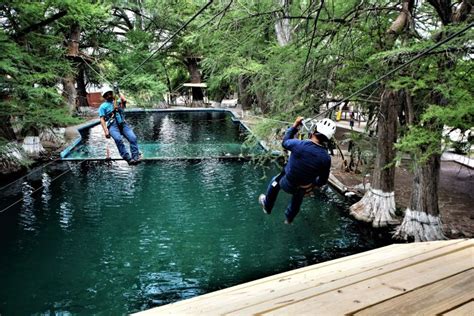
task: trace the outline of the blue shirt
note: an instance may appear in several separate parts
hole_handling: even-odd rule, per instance
[[[116,118],[113,118],[113,114],[114,108],[113,102],[107,101],[104,102],[100,105],[99,110],[99,117],[104,117],[108,127],[115,121],[119,124],[123,123],[124,121],[124,112],[122,108],[120,106],[121,100],[117,100],[119,106],[116,112],[115,117]]]
[[[286,131],[282,144],[285,149],[290,150],[291,154],[288,162],[285,168],[286,178],[292,185],[297,186],[312,184],[317,186],[321,186],[327,183],[329,177],[331,162],[331,158],[328,153],[326,148],[316,144],[309,140],[301,140],[293,139],[298,130],[297,128],[291,127]]]

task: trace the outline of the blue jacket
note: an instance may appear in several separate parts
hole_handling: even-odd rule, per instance
[[[301,140],[293,139],[298,130],[297,128],[291,127],[286,131],[282,144],[283,147],[291,152],[289,160],[285,168],[286,177],[290,184],[297,186],[312,184],[317,186],[321,186],[327,183],[330,171],[331,159],[326,148],[316,144],[309,140]]]

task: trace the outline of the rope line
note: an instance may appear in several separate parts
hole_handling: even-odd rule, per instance
[[[263,119],[272,121],[277,122],[284,124],[293,124],[290,122],[284,121],[268,118],[261,116],[254,115],[250,114],[245,114],[245,116],[247,116]]]
[[[352,98],[376,83],[386,78],[396,72],[402,69],[444,44],[448,42],[454,38],[462,34],[474,26],[474,21],[467,25],[467,26],[455,33],[422,52],[412,58],[403,64],[397,67],[361,88],[347,97],[339,101],[334,105],[330,107],[326,110],[314,116],[313,119],[318,118],[331,111],[338,106],[343,103],[348,102]],[[291,122],[282,121],[268,118],[251,115],[248,114],[247,116],[251,116],[277,122],[284,124],[291,124]],[[326,102],[319,104],[320,106],[326,103]]]
[[[105,82],[111,84],[109,85],[113,85],[110,81],[106,79],[103,75],[95,70],[82,56],[80,56],[81,58],[88,67],[95,73]]]
[[[178,34],[184,29],[208,7],[212,4],[213,0],[208,0],[210,1],[197,12],[184,24],[174,33],[163,43],[149,56],[141,63],[134,69],[126,75],[119,81],[122,82],[132,74],[140,68],[157,53],[170,41]]]
[[[366,85],[358,90],[347,97],[343,99],[333,106],[315,116],[314,118],[320,117],[324,114],[332,110],[336,107],[345,102],[347,102],[353,97],[357,95],[371,86],[380,81],[381,81],[394,73],[404,68],[415,61],[437,48],[446,43],[465,32],[474,26],[474,22],[472,22],[464,28],[441,41],[410,59],[410,60],[390,71],[384,75]],[[325,103],[319,104],[321,105]]]
[[[26,198],[24,197],[18,200],[6,207],[1,210],[0,213],[2,213],[21,202]],[[53,183],[53,182],[69,172],[73,170],[70,167],[69,169],[63,172],[54,178],[49,182],[49,184]],[[43,185],[34,190],[29,194],[30,196],[37,192],[45,187],[44,183]],[[82,160],[82,161],[77,164],[79,165],[86,161],[87,160]]]
[[[23,176],[5,185],[0,188],[0,191],[12,185],[20,180],[25,178],[32,174],[37,172],[40,169],[44,168],[53,163],[58,161],[62,159],[59,157],[52,161],[48,162],[48,163],[37,168],[36,168]]]

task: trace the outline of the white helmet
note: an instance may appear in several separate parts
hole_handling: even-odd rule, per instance
[[[101,92],[102,97],[106,96],[104,95],[107,94],[109,92],[113,92],[113,89],[109,86],[105,85],[107,86],[102,87]]]
[[[324,135],[329,141],[334,135],[336,130],[336,126],[335,122],[327,118],[321,120],[316,122],[316,128],[315,133],[318,133]]]

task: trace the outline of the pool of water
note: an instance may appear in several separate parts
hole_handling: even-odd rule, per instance
[[[258,194],[264,191],[268,176],[278,171],[273,167],[265,173],[248,162],[205,160],[198,162],[148,162],[131,168],[122,161],[109,164],[90,162],[71,166],[73,170],[56,181],[50,180],[70,166],[65,163],[54,170],[41,174],[38,179],[16,185],[20,192],[3,195],[2,206],[24,196],[24,201],[0,215],[0,315],[62,313],[87,314],[101,313],[115,315],[130,313],[206,293],[295,268],[377,247],[385,243],[345,215],[345,204],[330,189],[304,201],[301,212],[290,227],[284,224],[284,209],[290,197],[282,193],[272,215],[265,215],[257,203]],[[43,189],[32,195],[31,190],[45,184]]]
[[[0,210],[18,201],[0,215],[0,315],[91,314],[122,315],[177,301],[307,265],[375,248],[388,243],[369,229],[347,217],[347,204],[330,188],[304,200],[301,211],[292,225],[284,225],[284,210],[291,197],[282,192],[271,216],[264,214],[257,202],[258,195],[264,191],[271,176],[280,171],[273,165],[259,166],[247,161],[208,158],[204,159],[165,161],[147,161],[137,166],[129,166],[123,161],[83,161],[54,163],[0,191]],[[182,113],[133,117],[137,133],[142,142],[149,142],[156,146],[186,144],[199,144],[191,154],[202,153],[204,147],[211,152],[225,142],[241,146],[244,135],[227,116],[210,118],[208,123],[205,114],[192,115]],[[103,150],[101,131],[93,128],[80,146]],[[168,124],[183,125],[178,128],[166,128]],[[184,154],[170,152],[170,156]]]
[[[244,142],[248,132],[238,121],[233,121],[231,113],[223,111],[159,111],[155,112],[127,112],[127,121],[137,136],[143,159],[164,158],[209,157],[223,157],[255,154],[263,151],[260,146],[246,146]],[[104,138],[103,128],[99,125],[82,130],[82,141],[66,155],[65,159],[103,159],[107,158],[118,159],[120,156],[113,140]],[[128,144],[125,139],[127,149]]]

